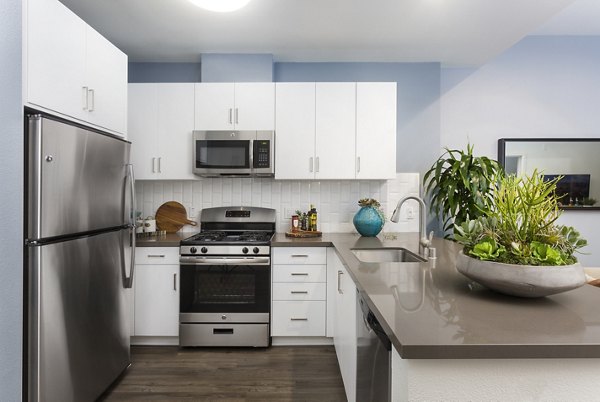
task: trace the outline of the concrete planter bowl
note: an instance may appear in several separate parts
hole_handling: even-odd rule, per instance
[[[458,256],[456,265],[459,272],[474,281],[496,292],[514,296],[533,298],[547,296],[571,290],[582,286],[587,282],[583,267],[579,263],[566,266],[538,266],[505,264],[489,261],[484,261],[467,256],[461,251]]]

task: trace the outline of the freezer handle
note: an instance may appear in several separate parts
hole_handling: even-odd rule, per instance
[[[133,284],[134,275],[135,267],[136,241],[135,218],[134,213],[136,204],[135,191],[135,182],[133,164],[128,164],[127,169],[130,186],[130,195],[131,199],[130,212],[130,224],[131,248],[130,273],[125,285],[126,288],[132,288]]]

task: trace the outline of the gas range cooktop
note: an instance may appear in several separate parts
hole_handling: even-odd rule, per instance
[[[266,256],[270,255],[270,243],[275,233],[276,217],[276,210],[267,208],[236,206],[238,207],[220,207],[203,209],[200,216],[201,226],[201,232],[180,242],[180,255],[188,257],[197,256]]]
[[[205,231],[197,234],[186,239],[181,242],[182,245],[194,245],[221,244],[228,245],[244,243],[249,243],[256,244],[263,243],[265,244],[269,243],[273,236],[273,232],[259,231],[235,231],[231,232],[223,231]]]

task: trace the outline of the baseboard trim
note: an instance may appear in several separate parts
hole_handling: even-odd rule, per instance
[[[333,338],[323,337],[272,337],[272,346],[303,346],[310,345],[314,346],[321,345],[333,345]]]

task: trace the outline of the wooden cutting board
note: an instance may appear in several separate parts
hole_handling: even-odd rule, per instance
[[[169,233],[174,233],[181,229],[186,223],[196,227],[197,223],[188,219],[185,207],[181,204],[175,201],[170,201],[161,205],[156,212],[156,223],[159,230],[163,230]]]

